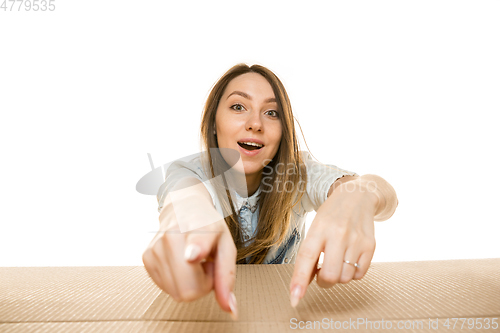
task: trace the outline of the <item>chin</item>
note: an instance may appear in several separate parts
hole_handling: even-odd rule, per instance
[[[245,174],[248,175],[254,174],[259,172],[263,170],[263,166],[261,165],[262,161],[256,162],[252,161],[254,162],[244,162],[243,165],[244,163]]]

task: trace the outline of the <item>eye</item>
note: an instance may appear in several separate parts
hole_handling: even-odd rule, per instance
[[[240,104],[238,103],[233,105],[232,104],[231,109],[238,111],[241,111],[245,108]],[[238,107],[239,107],[239,109],[235,109]]]
[[[274,110],[268,110],[270,111],[266,111],[266,113],[271,112],[275,114],[271,115],[272,117],[277,118],[278,116],[278,112]]]

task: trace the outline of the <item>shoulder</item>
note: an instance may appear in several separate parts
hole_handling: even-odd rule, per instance
[[[311,158],[311,154],[307,151],[302,150],[301,152],[300,150],[301,157],[303,161],[310,160]]]
[[[221,213],[220,204],[217,197],[216,192],[211,183],[211,177],[209,177],[209,171],[207,171],[209,167],[204,163],[205,159],[206,153],[202,152],[180,158],[164,165],[165,176],[165,180],[158,192],[158,200],[161,204],[167,194],[172,191],[174,187],[179,181],[183,181],[183,186],[189,187],[189,185],[198,184],[198,182],[189,181],[189,178],[195,178],[200,181],[208,191],[217,210]],[[160,204],[159,211],[162,209]]]
[[[202,162],[204,154],[202,153],[194,153],[196,154],[189,155],[185,157],[180,158],[164,166],[166,177],[179,175],[185,175],[186,172],[191,173],[197,176],[202,180],[206,180],[209,178]]]

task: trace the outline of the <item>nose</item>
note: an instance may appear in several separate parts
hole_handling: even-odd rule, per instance
[[[261,131],[263,130],[262,125],[262,121],[261,121],[259,112],[258,112],[253,111],[249,113],[249,117],[246,123],[246,129],[249,130],[257,131]]]

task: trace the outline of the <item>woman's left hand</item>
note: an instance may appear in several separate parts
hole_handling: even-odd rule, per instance
[[[298,252],[293,275],[290,286],[292,306],[295,307],[300,299],[304,296],[308,285],[317,274],[317,282],[320,287],[329,288],[338,282],[347,283],[353,279],[357,280],[362,278],[369,268],[375,249],[376,244],[374,234],[374,217],[377,211],[379,203],[379,198],[376,193],[361,185],[356,181],[350,181],[339,185],[319,208],[306,237]],[[325,253],[322,267],[318,269],[317,265],[321,252]],[[349,264],[343,262],[349,260]],[[357,262],[357,268],[353,264]]]

